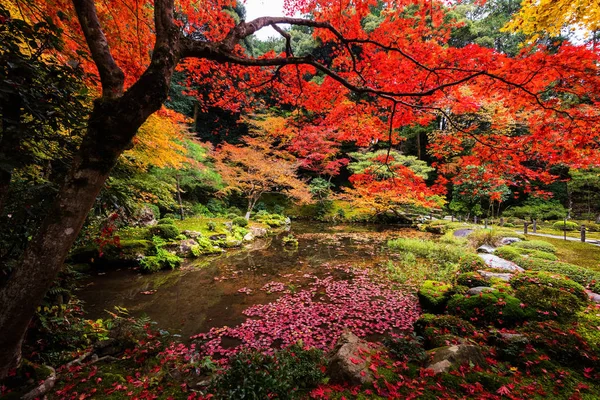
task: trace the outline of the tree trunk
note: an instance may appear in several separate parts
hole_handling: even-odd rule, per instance
[[[184,214],[184,210],[182,202],[180,184],[180,179],[178,173],[176,176],[176,185],[178,202],[180,210],[180,219],[182,220],[185,218]]]

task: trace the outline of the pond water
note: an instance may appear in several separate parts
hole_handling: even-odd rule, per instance
[[[284,247],[281,240],[288,232],[256,241],[241,249],[231,250],[219,256],[206,257],[188,262],[179,270],[161,272],[149,275],[141,274],[134,270],[117,270],[94,273],[83,282],[78,295],[85,303],[88,318],[93,319],[109,317],[106,311],[114,311],[115,306],[126,307],[133,316],[147,315],[159,328],[182,336],[183,340],[195,334],[207,332],[212,328],[238,325],[248,318],[241,312],[253,305],[274,302],[282,293],[277,291],[270,293],[264,289],[266,284],[273,282],[284,283],[286,290],[294,292],[306,287],[310,282],[311,277],[321,277],[332,272],[323,266],[334,265],[349,265],[368,268],[384,263],[395,256],[389,253],[384,245],[388,239],[398,237],[426,237],[430,235],[411,229],[377,225],[329,225],[311,222],[294,222],[290,231],[299,241],[297,249]],[[342,280],[343,272],[336,271]]]

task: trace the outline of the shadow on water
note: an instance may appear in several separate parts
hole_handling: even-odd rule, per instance
[[[113,311],[115,306],[126,307],[133,316],[147,315],[162,329],[182,335],[184,339],[195,334],[208,331],[211,327],[233,326],[243,322],[247,317],[241,313],[251,305],[270,303],[279,297],[278,293],[269,294],[260,288],[270,282],[283,282],[287,289],[298,290],[309,281],[304,274],[321,275],[320,267],[324,264],[351,264],[355,266],[371,267],[387,261],[389,257],[384,245],[386,240],[395,237],[415,237],[428,235],[412,229],[381,225],[332,225],[310,222],[295,222],[290,231],[297,237],[299,244],[297,249],[285,248],[280,239],[288,232],[264,239],[259,239],[241,249],[228,252],[216,257],[206,257],[188,262],[180,270],[159,272],[149,276],[132,270],[109,271],[102,275],[95,274],[84,281],[78,295],[85,303],[88,319],[107,318],[106,310]],[[240,288],[251,289],[251,294],[239,293]]]

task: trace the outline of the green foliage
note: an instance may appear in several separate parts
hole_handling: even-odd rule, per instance
[[[451,284],[429,280],[426,280],[418,291],[419,302],[424,310],[435,312],[442,312],[449,298],[449,292],[452,287]]]
[[[282,215],[278,214],[271,214],[265,211],[259,211],[254,215],[253,219],[258,222],[263,223],[271,227],[280,227],[285,225],[287,223],[285,222],[286,218]]]
[[[550,286],[533,284],[520,286],[516,291],[515,295],[525,304],[537,312],[537,319],[542,320],[560,320],[562,321],[574,318],[576,313],[583,307],[584,302],[569,292]]]
[[[393,250],[403,252],[409,252],[414,254],[418,257],[436,261],[443,264],[446,263],[458,263],[459,261],[467,252],[466,250],[455,245],[451,244],[442,243],[426,240],[407,238],[399,238],[397,239],[389,240],[387,244]]]
[[[552,226],[553,229],[563,231],[574,231],[579,229],[579,225],[575,222],[571,221],[556,221]]]
[[[445,315],[423,314],[415,323],[414,328],[417,335],[424,338],[426,343],[431,343],[436,337],[444,335],[453,335],[461,337],[469,337],[475,334],[476,328],[470,323],[456,316],[450,315]]]
[[[154,247],[154,255],[146,256],[140,261],[140,265],[143,271],[148,272],[156,272],[164,268],[174,269],[180,266],[182,259],[163,248],[167,243],[160,237],[154,236],[152,240]]]
[[[427,360],[427,354],[424,349],[421,340],[413,334],[414,335],[408,335],[401,337],[386,337],[382,343],[389,349],[389,351],[394,357],[403,362],[409,362],[422,363]]]
[[[459,271],[464,272],[471,272],[482,269],[485,269],[487,266],[481,257],[476,254],[472,253],[465,253],[460,257],[459,261]]]
[[[163,218],[159,220],[158,221],[158,225],[173,225],[175,222],[175,220],[171,218]]]
[[[593,352],[597,354],[600,353],[600,314],[595,306],[591,306],[577,314],[576,319],[577,323],[576,327],[576,331],[591,348]]]
[[[480,246],[485,244],[493,246],[497,246],[503,238],[508,237],[514,237],[522,239],[526,238],[522,235],[516,234],[513,230],[496,227],[489,229],[478,229],[471,233],[468,237],[468,239],[472,244],[476,248]]]
[[[503,246],[497,249],[494,254],[498,256],[507,260],[512,261],[516,263],[521,266],[527,264],[527,260],[523,260],[524,256],[538,260],[558,261],[558,257],[553,254],[548,252],[526,248],[520,248],[514,245]]]
[[[363,152],[348,153],[353,160],[348,165],[348,170],[355,174],[362,174],[368,171],[375,174],[379,179],[386,179],[394,176],[393,170],[395,166],[401,165],[410,169],[418,176],[426,180],[429,175],[434,169],[427,165],[425,161],[420,160],[414,156],[407,156],[396,150],[391,150],[388,158],[388,150],[377,150],[379,151],[362,153]],[[387,164],[384,162],[387,158]]]
[[[207,228],[208,230],[213,232],[216,231],[217,226],[216,222],[212,221],[208,221],[207,224]]]
[[[313,199],[322,202],[326,200],[331,194],[331,188],[334,186],[330,182],[322,178],[319,177],[312,179],[309,186],[309,190]]]
[[[211,254],[218,254],[222,252],[220,248],[214,245],[210,239],[206,237],[199,237],[195,239],[198,243],[198,245],[192,247],[191,252],[193,256],[198,257],[202,255]]]
[[[476,272],[467,272],[461,274],[457,276],[456,280],[456,284],[459,285],[469,287],[469,288],[483,286],[488,286],[488,282],[480,273]]]
[[[291,234],[288,235],[282,238],[282,243],[285,245],[283,246],[296,247],[298,246],[298,240]]]
[[[506,217],[515,217],[523,219],[552,220],[556,220],[564,218],[567,213],[567,211],[561,203],[556,200],[545,200],[536,198],[532,198],[524,202],[522,206],[513,207],[504,211],[503,215]]]
[[[153,226],[150,230],[151,234],[157,236],[164,239],[171,240],[175,239],[180,233],[179,229],[175,225],[169,224],[158,224],[160,225]]]
[[[229,362],[230,367],[221,374],[217,375],[211,386],[211,393],[215,393],[217,399],[253,399],[257,400],[271,398],[290,399],[302,397],[305,392],[323,382],[325,375],[321,368],[325,363],[323,353],[316,349],[304,350],[301,345],[294,345],[286,349],[276,352],[273,356],[263,354],[257,351],[251,352],[246,351],[236,354]]]
[[[550,243],[540,240],[529,240],[523,241],[513,243],[512,246],[522,249],[526,249],[537,250],[548,253],[556,253],[556,247]]]
[[[485,292],[475,296],[454,295],[448,303],[447,309],[450,314],[456,315],[479,325],[486,325],[509,326],[519,323],[531,318],[532,314],[531,310],[521,307],[522,302],[519,299],[507,294],[496,291],[492,292]]]
[[[510,282],[511,286],[518,290],[523,286],[532,285],[545,286],[555,288],[573,294],[582,301],[586,302],[588,297],[584,287],[578,283],[567,278],[567,277],[557,274],[540,271],[530,271],[518,274],[513,277]]]
[[[248,226],[248,221],[243,217],[237,217],[233,219],[232,223],[235,225],[240,227],[244,227]]]

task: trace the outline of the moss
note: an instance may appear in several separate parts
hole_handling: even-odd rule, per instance
[[[595,306],[591,306],[580,312],[576,316],[577,323],[576,327],[576,331],[589,346],[595,354],[600,354],[600,310]]]
[[[581,267],[600,272],[600,265],[598,261],[600,258],[600,247],[591,245],[587,243],[583,243],[579,241],[566,241],[561,239],[545,238],[545,240],[555,246],[557,250],[556,254],[561,261]]]
[[[495,292],[485,292],[475,296],[454,295],[448,303],[447,308],[449,313],[453,314],[479,325],[485,325],[510,326],[524,321],[532,316],[531,311],[523,308],[519,299],[505,293]]]
[[[476,272],[466,272],[468,273],[463,273],[457,276],[456,282],[458,286],[459,285],[466,286],[470,288],[481,286],[488,286],[488,282],[480,273]]]
[[[586,302],[588,300],[588,296],[583,286],[576,282],[569,279],[562,275],[539,271],[530,271],[518,274],[513,277],[510,282],[513,288],[518,289],[523,286],[530,285],[547,286],[565,291],[574,295],[582,301]]]
[[[512,246],[517,248],[522,249],[536,250],[549,253],[556,253],[557,250],[555,246],[545,241],[539,240],[529,240],[517,242],[512,244]]]
[[[415,333],[423,338],[427,346],[431,346],[434,341],[438,338],[445,335],[453,335],[457,337],[469,337],[475,334],[475,327],[470,323],[458,317],[451,315],[442,315],[424,314],[415,322],[414,327]]]
[[[521,252],[516,248],[512,246],[508,245],[507,245],[496,249],[494,253],[497,256],[510,261],[517,262],[521,257]]]
[[[232,223],[240,227],[244,227],[248,226],[248,220],[247,220],[243,217],[237,217],[233,219]]]
[[[218,247],[213,245],[212,241],[205,237],[199,237],[195,240],[198,242],[198,245],[192,247],[191,252],[193,256],[198,257],[202,255],[213,254],[220,254],[223,250]]]
[[[151,228],[151,233],[156,236],[158,236],[164,239],[171,240],[175,239],[180,233],[179,229],[174,225],[167,225],[169,224],[161,225],[160,224]]]
[[[482,258],[476,254],[472,253],[464,253],[458,261],[459,267],[459,272],[472,272],[481,269],[485,269],[486,265]]]
[[[569,292],[549,286],[533,284],[520,286],[516,291],[515,295],[525,304],[529,307],[533,308],[537,313],[537,319],[544,320],[558,320],[563,321],[573,319],[576,313],[582,309],[584,302]]]
[[[449,298],[449,292],[452,287],[450,284],[430,280],[426,280],[423,284],[418,292],[418,296],[422,307],[426,310],[433,311],[443,311],[444,308]]]

